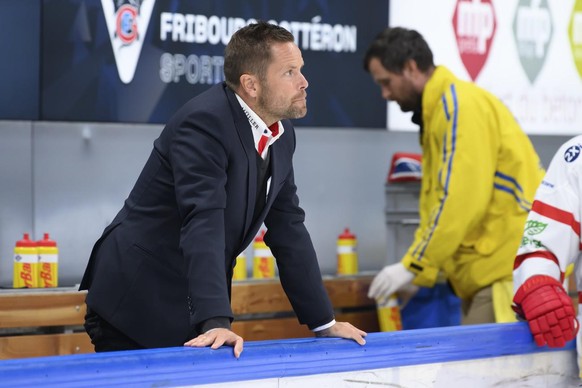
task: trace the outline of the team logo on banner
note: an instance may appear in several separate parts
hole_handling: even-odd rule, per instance
[[[496,19],[494,9],[491,0],[458,0],[455,9],[452,22],[461,59],[472,80],[476,79],[483,67],[489,54],[491,45],[496,29]]]
[[[102,6],[119,76],[122,82],[126,84],[130,83],[133,79],[143,44],[143,40],[147,31],[155,0],[101,0]]]
[[[533,84],[543,65],[547,56],[548,47],[553,33],[552,18],[548,5],[547,0],[520,0],[515,15],[513,23],[513,31],[520,60],[524,70],[532,84]]]

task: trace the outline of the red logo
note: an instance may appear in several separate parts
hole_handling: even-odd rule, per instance
[[[20,274],[20,278],[25,282],[24,286],[28,288],[33,288],[33,284],[32,267],[30,263],[23,263],[22,270],[21,268]]]
[[[472,80],[476,79],[483,67],[489,54],[496,28],[496,19],[493,5],[491,0],[458,0],[455,9],[452,21],[460,56],[463,63]]]
[[[136,7],[129,5],[125,4],[120,7],[117,12],[116,23],[116,31],[117,35],[121,41],[125,44],[131,44],[138,36],[137,19],[138,11]]]
[[[260,262],[258,267],[261,274],[263,278],[268,278],[272,277],[271,272],[270,266],[270,262],[269,258],[265,257],[260,257]]]
[[[40,285],[43,287],[53,287],[52,270],[51,265],[52,264],[44,262],[46,263],[42,263],[40,274],[41,282],[45,283]]]

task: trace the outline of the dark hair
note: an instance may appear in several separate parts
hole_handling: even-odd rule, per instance
[[[376,37],[369,47],[364,58],[364,69],[369,72],[369,64],[372,58],[378,58],[385,69],[397,74],[401,74],[405,64],[411,59],[415,61],[419,70],[425,72],[434,66],[433,55],[431,50],[421,34],[416,31],[394,26],[393,28],[387,28],[379,34]]]
[[[268,65],[272,59],[271,54],[271,45],[274,43],[281,43],[294,42],[294,37],[289,31],[281,27],[261,21],[256,23],[247,25],[234,33],[225,49],[224,70],[226,84],[233,90],[237,90],[240,85],[240,76],[245,73],[257,75],[260,80],[264,80]]]

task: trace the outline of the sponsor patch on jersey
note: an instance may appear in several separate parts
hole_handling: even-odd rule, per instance
[[[580,154],[582,147],[581,145],[577,144],[569,147],[564,153],[564,159],[567,163],[571,163],[575,161],[578,157]]]
[[[545,230],[549,224],[534,220],[528,220],[525,225],[524,232],[526,234],[531,235],[535,235],[539,234]]]

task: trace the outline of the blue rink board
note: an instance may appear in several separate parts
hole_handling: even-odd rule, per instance
[[[539,348],[534,344],[526,322],[450,327],[368,334],[366,346],[361,346],[352,341],[333,338],[308,338],[302,339],[246,342],[243,353],[238,360],[234,358],[230,347],[213,350],[206,348],[186,348],[182,347],[79,355],[58,356],[0,361],[0,386],[23,387],[33,386],[54,387],[148,386],[165,387],[297,376],[384,368],[553,351],[547,347]],[[575,349],[574,340],[567,344],[566,349]]]

